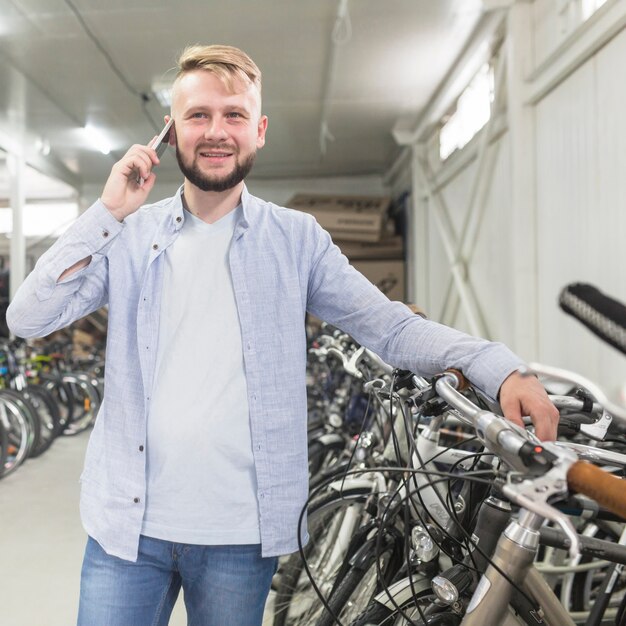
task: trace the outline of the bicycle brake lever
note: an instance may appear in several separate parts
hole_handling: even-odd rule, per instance
[[[358,379],[364,378],[362,372],[358,370],[357,366],[359,362],[363,357],[365,352],[365,348],[361,346],[360,348],[355,351],[352,355],[348,361],[344,361],[344,368],[347,373],[352,376]]]
[[[602,416],[595,422],[588,424],[581,424],[579,428],[580,432],[594,439],[604,440],[605,437],[612,422],[612,416],[607,411],[603,411]]]

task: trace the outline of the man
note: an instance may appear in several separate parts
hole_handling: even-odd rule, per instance
[[[307,311],[340,327],[391,364],[430,375],[454,365],[493,398],[498,397],[508,418],[521,424],[521,415],[530,414],[541,438],[554,438],[558,415],[538,381],[514,373],[521,361],[504,346],[471,337],[416,316],[400,303],[392,303],[353,268],[311,216],[267,203],[248,194],[243,182],[265,140],[268,118],[261,113],[261,74],[251,59],[240,50],[224,46],[193,46],[183,52],[173,90],[171,142],[185,181],[175,197],[143,207],[154,182],[158,156],[151,148],[135,144],[113,168],[101,196],[40,260],[15,297],[7,316],[13,333],[28,337],[47,334],[108,303],[109,317],[105,398],[89,446],[81,484],[81,516],[89,537],[83,565],[79,619],[80,625],[131,624],[166,624],[182,584],[190,625],[259,625],[278,555],[295,551],[297,518],[307,496],[307,461],[304,318]]]

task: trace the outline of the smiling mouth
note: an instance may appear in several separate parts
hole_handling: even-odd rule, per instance
[[[204,152],[204,151],[199,153],[201,157],[212,158],[224,158],[232,156],[233,152]]]

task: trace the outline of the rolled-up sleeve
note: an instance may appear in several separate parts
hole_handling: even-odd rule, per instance
[[[117,221],[100,200],[83,213],[76,221],[38,261],[34,269],[17,291],[7,311],[7,324],[12,333],[21,337],[33,337],[44,336],[69,324],[106,304],[108,299],[108,265],[106,254],[125,225]],[[73,273],[62,281],[58,281],[64,271],[84,259],[91,257],[90,263],[86,267]]]

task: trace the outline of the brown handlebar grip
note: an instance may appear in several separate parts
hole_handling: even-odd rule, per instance
[[[601,506],[626,519],[626,481],[606,472],[590,463],[582,461],[577,461],[570,468],[567,475],[569,487],[593,499]]]
[[[452,368],[448,368],[444,373],[454,375],[458,382],[457,387],[456,387],[458,391],[462,391],[470,386],[470,382],[463,374],[460,370]]]

